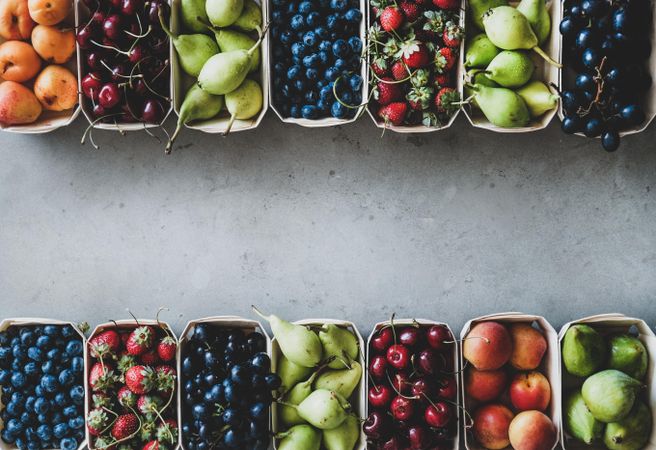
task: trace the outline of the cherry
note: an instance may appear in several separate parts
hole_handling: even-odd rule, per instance
[[[377,408],[381,408],[385,407],[389,404],[392,399],[393,392],[389,386],[383,385],[373,386],[369,389],[368,398],[371,405]]]
[[[411,449],[416,450],[424,450],[429,444],[431,439],[428,432],[425,427],[419,426],[413,426],[408,429],[408,437]]]
[[[169,50],[169,40],[167,35],[162,31],[154,31],[150,33],[147,43],[148,47],[154,55],[163,55],[168,54]]]
[[[118,63],[120,64],[117,64],[111,68],[111,76],[112,80],[119,82],[125,81],[127,76],[129,75],[129,71],[126,65],[124,64]]]
[[[114,8],[119,9],[120,9],[122,4],[122,0],[109,0],[109,2]]]
[[[134,64],[138,63],[140,61],[146,56],[146,52],[143,46],[141,45],[136,45],[129,51],[129,55],[128,57],[130,62]]]
[[[401,330],[398,334],[398,342],[409,347],[414,347],[419,343],[420,339],[420,332],[418,328],[410,327],[406,327]]]
[[[425,374],[435,374],[439,372],[444,369],[445,363],[444,358],[437,354],[431,349],[427,349],[419,353],[418,358],[418,370]]]
[[[81,86],[83,94],[88,98],[94,101],[97,101],[102,85],[100,74],[96,72],[89,72],[81,81]]]
[[[106,16],[103,12],[99,11],[96,11],[92,14],[91,19],[91,23],[95,25],[97,27],[102,27],[103,24],[106,18]]]
[[[128,16],[132,16],[136,14],[143,6],[143,0],[122,0],[121,5],[121,11],[124,15]]]
[[[169,5],[165,2],[159,1],[150,1],[148,6],[147,13],[148,19],[151,25],[158,27],[161,27],[159,16],[160,10],[165,22],[167,21],[170,15],[170,9]]]
[[[371,341],[371,347],[376,351],[382,353],[386,351],[389,346],[393,343],[393,334],[392,329],[388,327],[379,330],[374,336]]]
[[[147,87],[146,84],[142,78],[139,78],[132,81],[132,91],[142,96],[149,92]]]
[[[107,109],[110,109],[117,105],[121,100],[122,97],[121,92],[116,83],[105,83],[100,90],[98,98],[100,105]]]
[[[432,397],[434,392],[434,387],[431,381],[422,377],[415,380],[412,384],[411,388],[411,392],[412,396],[418,397],[422,400],[427,397]]]
[[[389,423],[388,416],[380,411],[375,411],[370,413],[363,425],[363,430],[366,436],[375,440],[381,439],[388,434],[389,428]]]
[[[453,337],[451,333],[446,326],[442,325],[435,325],[430,327],[427,333],[427,341],[430,347],[436,350],[441,351],[451,348],[453,341]]]
[[[414,406],[411,400],[401,396],[396,396],[391,402],[390,406],[390,410],[394,419],[401,421],[408,421],[412,417],[414,410]]]
[[[88,52],[85,58],[86,62],[88,68],[92,70],[97,70],[101,69],[102,65],[101,64],[102,57],[99,52],[93,51],[89,52]]]
[[[454,400],[457,395],[457,388],[455,378],[451,376],[439,380],[441,381],[438,383],[437,394],[439,397],[450,400]]]
[[[123,30],[122,18],[117,14],[113,14],[108,16],[103,23],[103,33],[105,37],[113,41],[118,41],[122,36],[122,28]]]
[[[95,104],[93,107],[93,115],[97,118],[104,116],[107,114],[107,110],[102,106],[99,104]]]
[[[165,113],[164,109],[161,103],[157,100],[153,99],[149,99],[144,103],[142,111],[142,118],[145,122],[150,123],[159,123],[163,120]]]
[[[78,31],[76,38],[78,45],[83,49],[88,49],[92,47],[93,43],[91,42],[94,37],[93,29],[89,26],[86,26]]]
[[[411,383],[408,376],[403,372],[398,372],[393,375],[391,379],[393,388],[399,393],[405,395],[409,391]]]
[[[405,448],[404,444],[400,438],[395,436],[393,436],[380,447],[381,450],[404,450]]]
[[[381,380],[385,377],[388,365],[387,359],[382,356],[376,356],[372,358],[370,363],[369,370],[370,374],[377,380]]]
[[[404,369],[409,366],[410,358],[410,354],[408,348],[400,344],[396,344],[389,347],[386,355],[388,363],[392,366],[398,369]]]
[[[432,427],[437,428],[441,428],[445,427],[450,423],[451,417],[451,411],[448,405],[444,402],[437,402],[428,406],[427,407],[424,413],[424,419],[427,424]]]

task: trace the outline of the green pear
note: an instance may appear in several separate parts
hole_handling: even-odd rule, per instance
[[[608,368],[619,370],[638,380],[644,379],[649,363],[649,359],[647,351],[644,345],[638,338],[628,335],[616,335],[611,337],[609,341],[610,349],[610,357],[608,363]]]
[[[606,427],[603,438],[605,446],[610,450],[638,450],[645,447],[649,440],[652,428],[652,417],[650,409],[645,404],[640,401],[636,401],[634,407],[627,417],[620,421],[615,423],[609,423]]]
[[[217,54],[219,50],[217,43],[210,37],[204,34],[198,34],[180,35],[176,36],[172,34],[169,28],[164,22],[162,14],[160,12],[160,21],[162,28],[171,40],[177,52],[180,65],[185,72],[191,76],[196,77],[200,74],[201,70],[209,59]]]
[[[315,427],[323,430],[336,428],[341,425],[349,414],[351,407],[349,403],[341,395],[336,392],[322,389],[318,389],[313,392],[297,406],[289,405],[296,408],[299,416]]]
[[[281,379],[281,385],[280,392],[286,392],[301,381],[307,380],[307,378],[311,376],[313,368],[309,367],[304,367],[291,362],[283,353],[277,362],[276,372]]]
[[[537,80],[533,80],[528,83],[516,91],[527,104],[531,117],[536,118],[541,116],[546,112],[552,110],[557,107],[559,99],[558,95],[551,92],[546,84]]]
[[[538,40],[538,45],[543,44],[549,36],[551,31],[551,19],[546,5],[545,0],[521,0],[516,9],[522,13],[528,20]]]
[[[530,121],[530,115],[526,104],[519,95],[509,89],[501,87],[497,88],[478,85],[473,85],[471,88],[477,105],[491,124],[505,128],[513,128],[526,126]]]
[[[323,431],[323,446],[328,450],[353,450],[358,442],[360,435],[360,423],[357,417],[352,415],[348,415],[342,424],[336,428]]]
[[[515,88],[522,86],[528,82],[533,74],[535,67],[531,59],[525,51],[518,51],[504,50],[499,53],[490,63],[485,70],[488,78],[504,87]]]
[[[352,361],[350,369],[328,370],[319,375],[314,384],[315,389],[323,389],[335,391],[345,398],[349,399],[361,380],[362,376],[362,365],[356,361]]]
[[[535,33],[534,33],[528,20],[520,11],[510,6],[498,6],[486,12],[483,17],[483,23],[485,27],[485,32],[492,43],[497,47],[504,50],[516,50],[520,49],[533,50],[549,63],[557,67],[563,67],[555,61],[540,48],[538,46],[538,39]]]
[[[508,5],[508,0],[470,0],[468,3],[470,13],[467,17],[472,19],[473,23],[481,30],[485,30],[482,18],[485,13],[490,9],[499,6],[504,6]]]
[[[311,394],[313,390],[313,384],[319,373],[319,371],[315,371],[315,373],[307,380],[297,384],[288,392],[283,397],[278,410],[281,422],[287,427],[300,424],[307,423],[304,419],[299,416],[297,409],[289,405],[295,405],[297,406]]]
[[[580,390],[577,390],[569,395],[565,400],[563,410],[565,426],[569,434],[588,445],[590,445],[602,436],[604,429],[604,424],[595,419],[585,404]]]
[[[244,4],[242,12],[235,22],[232,25],[240,30],[248,32],[255,31],[260,31],[262,24],[262,13],[261,6],[257,4],[254,0],[244,0]]]
[[[277,438],[281,439],[277,446],[277,450],[320,450],[322,439],[321,432],[309,425],[296,425],[285,432],[277,435]]]
[[[325,359],[334,357],[327,367],[336,369],[348,367],[353,360],[357,359],[359,353],[358,340],[352,332],[345,328],[340,327],[334,324],[324,324],[319,332],[319,338],[323,345]]]
[[[633,406],[637,393],[643,386],[641,382],[632,378],[624,373],[613,369],[608,369],[594,374],[586,379],[582,386],[581,392],[586,405],[594,417],[598,420],[605,423],[617,422],[625,418],[630,412]]]
[[[181,18],[184,27],[189,31],[196,33],[204,33],[206,29],[205,23],[209,21],[205,7],[205,0],[181,0],[180,6]]]
[[[244,0],[207,0],[205,6],[207,16],[211,24],[218,27],[226,27],[232,25],[239,17],[241,15],[244,8]]]
[[[466,41],[466,46],[464,66],[468,68],[484,68],[498,55],[500,51],[489,39],[486,34],[481,33]]]
[[[225,94],[225,99],[226,107],[231,116],[224,135],[229,133],[236,119],[243,120],[250,119],[256,115],[262,110],[263,102],[263,94],[262,89],[256,81],[247,78],[238,88],[231,92]]]
[[[241,32],[229,29],[224,29],[212,27],[210,29],[214,34],[221,52],[227,52],[235,50],[248,50],[255,45],[257,41],[249,36]],[[259,47],[253,54],[249,71],[250,73],[259,69],[261,57],[261,51]]]
[[[213,118],[220,112],[223,107],[224,101],[224,97],[210,94],[204,91],[195,83],[187,92],[184,100],[181,106],[178,120],[176,128],[167,146],[169,152],[174,141],[177,137],[183,125],[196,120],[204,120]]]
[[[306,327],[306,326],[294,324],[284,320],[275,315],[265,316],[253,306],[253,310],[263,319],[269,322],[270,325],[282,353],[292,362],[304,367],[314,367],[318,365],[322,359],[323,350],[321,342],[317,334]]]
[[[575,376],[582,377],[586,377],[591,375],[601,368],[605,358],[607,350],[604,340],[598,332],[587,324],[575,324],[567,330],[563,339],[561,353],[563,363],[567,372]]]
[[[488,75],[484,71],[480,71],[475,69],[473,69],[467,72],[466,77],[467,81],[471,84],[478,84],[489,87],[499,87],[499,84],[490,79]]]

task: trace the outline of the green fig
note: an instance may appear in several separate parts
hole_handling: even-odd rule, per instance
[[[309,367],[306,367],[298,365],[292,362],[282,353],[277,363],[276,372],[281,379],[281,387],[280,392],[286,392],[301,381],[307,380],[307,378],[311,376],[313,368]]]
[[[244,4],[242,12],[235,22],[232,25],[240,30],[248,32],[255,31],[260,31],[262,24],[262,11],[260,6],[253,0],[244,0]]]
[[[590,326],[583,324],[577,324],[570,327],[567,331],[563,339],[562,348],[562,358],[565,368],[570,374],[581,377],[585,377],[589,376],[598,370],[603,364],[607,349],[604,340],[600,334]]]
[[[347,329],[338,326],[334,324],[324,324],[319,332],[319,338],[323,345],[325,359],[333,358],[327,367],[337,369],[348,367],[353,360],[357,359],[359,352],[359,348],[357,339],[353,333]]]
[[[610,356],[608,364],[608,368],[619,370],[636,379],[643,380],[645,376],[648,367],[649,359],[647,351],[644,345],[638,338],[628,335],[616,335],[611,337],[609,341],[610,349]]]
[[[315,427],[323,430],[335,428],[342,424],[349,414],[351,407],[346,399],[336,392],[323,389],[317,389],[298,405],[286,404],[285,405],[296,409],[300,417]],[[278,403],[285,404],[283,402]]]
[[[315,389],[323,389],[335,391],[345,398],[349,399],[361,380],[362,374],[362,365],[356,361],[352,361],[350,369],[328,370],[318,376],[314,385]]]
[[[193,121],[210,119],[216,116],[222,110],[224,103],[224,97],[210,94],[204,91],[195,83],[187,92],[180,109],[179,116],[176,128],[167,146],[167,151],[170,151],[173,143],[181,130],[182,126]]]
[[[604,424],[594,418],[584,401],[580,390],[573,392],[566,398],[564,406],[565,424],[568,433],[577,439],[589,445],[601,438],[604,430]]]
[[[224,134],[227,135],[230,131],[235,119],[244,120],[250,119],[256,115],[262,110],[263,102],[263,94],[262,89],[256,81],[247,78],[238,88],[231,92],[225,94],[225,99],[226,107],[231,115],[230,120]]]
[[[486,12],[490,9],[499,6],[504,6],[508,5],[508,0],[469,0],[468,5],[470,14],[467,16],[472,19],[473,23],[481,30],[485,30],[483,22],[483,17]]]
[[[518,51],[504,50],[499,53],[490,63],[484,71],[488,76],[488,78],[504,87],[511,88],[516,88],[522,86],[528,82],[533,74],[535,67],[531,59],[525,51]]]
[[[645,404],[640,401],[636,401],[634,407],[627,417],[618,422],[608,424],[604,433],[603,442],[609,450],[638,450],[644,447],[648,442],[651,434],[652,426],[652,418],[650,409]]]
[[[205,6],[207,16],[211,24],[218,27],[226,27],[232,25],[239,17],[241,15],[244,8],[244,0],[207,0]]]
[[[516,9],[510,6],[498,6],[486,12],[483,17],[483,21],[486,33],[491,42],[498,48],[506,50],[517,50],[522,49],[529,50],[533,50],[549,63],[557,67],[563,67],[555,61],[540,48],[538,46],[538,39],[533,31],[527,18],[520,12]]]
[[[205,0],[181,0],[180,6],[181,18],[184,27],[189,31],[196,33],[202,33],[206,31],[205,23],[209,20],[206,13],[205,4]]]
[[[169,28],[164,22],[162,13],[160,11],[160,22],[163,30],[169,37],[177,52],[180,65],[185,72],[191,76],[195,77],[199,76],[201,70],[209,59],[217,54],[219,50],[217,43],[210,37],[204,34],[198,34],[180,35],[176,36],[172,34]]]
[[[500,50],[490,41],[485,33],[481,33],[466,41],[466,45],[464,66],[468,68],[484,68],[499,54]]]
[[[349,415],[339,427],[329,430],[323,430],[323,446],[328,450],[353,450],[358,442],[360,435],[360,423],[357,417]]]
[[[510,89],[499,87],[500,88],[489,87],[477,84],[470,86],[475,104],[483,113],[490,123],[499,127],[508,128],[513,128],[526,126],[530,122],[530,117],[528,109],[525,103],[520,96]]]
[[[321,342],[317,334],[306,327],[306,326],[294,324],[284,320],[275,315],[265,316],[253,306],[253,310],[263,319],[269,322],[271,328],[283,354],[292,362],[304,367],[315,367],[322,359],[323,350]]]
[[[586,405],[594,417],[598,420],[605,423],[617,422],[623,419],[628,415],[632,408],[636,397],[636,393],[643,387],[641,382],[632,378],[624,373],[613,369],[609,369],[597,373],[587,378],[583,384],[581,392]]]
[[[248,50],[255,45],[256,40],[241,32],[229,29],[223,29],[214,27],[210,27],[210,29],[214,34],[221,52],[227,52],[235,50]],[[261,57],[261,51],[259,47],[253,54],[251,61],[251,66],[248,72],[253,72],[259,69]]]
[[[296,408],[286,405],[295,405],[297,406],[311,394],[313,390],[313,384],[320,371],[316,371],[308,380],[296,384],[289,392],[283,396],[282,401],[279,406],[279,416],[281,421],[286,427],[306,423],[304,419],[299,416]]]
[[[516,91],[527,104],[531,117],[536,118],[541,116],[546,112],[552,110],[557,107],[559,99],[558,95],[551,92],[546,84],[537,80],[533,80],[528,83]]]
[[[296,425],[283,433],[278,434],[276,437],[281,439],[277,446],[277,450],[320,450],[322,438],[321,432],[309,425]]]
[[[522,13],[528,20],[538,40],[538,45],[543,44],[549,36],[551,31],[551,18],[545,2],[545,0],[521,0],[516,9]]]

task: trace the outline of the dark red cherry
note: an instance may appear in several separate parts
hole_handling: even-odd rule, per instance
[[[116,83],[107,83],[102,86],[99,93],[98,100],[100,105],[107,109],[110,109],[117,105],[121,100],[122,97],[121,92]]]
[[[153,99],[149,99],[144,103],[142,111],[142,118],[145,122],[154,124],[161,123],[164,118],[165,112],[163,107],[160,101]]]
[[[379,330],[374,336],[371,341],[371,348],[377,352],[382,353],[386,352],[388,347],[392,345],[393,341],[393,333],[391,328],[387,327]]]
[[[83,94],[88,98],[94,101],[97,101],[102,85],[100,74],[96,72],[91,72],[82,78],[81,82],[81,86]]]

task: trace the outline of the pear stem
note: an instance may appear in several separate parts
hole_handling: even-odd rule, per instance
[[[268,30],[270,23],[270,22],[265,25],[260,34],[258,39],[254,45],[247,52],[249,56],[253,54],[253,53],[261,44]]]
[[[166,24],[165,23],[163,14],[162,10],[160,10],[158,15],[161,26],[163,30],[167,35],[171,39],[173,40],[177,38],[177,36],[173,35],[168,25]]]
[[[228,136],[236,118],[236,114],[232,114],[230,118],[229,122],[226,129],[222,134],[224,137],[227,136]]]
[[[561,64],[554,60],[545,52],[540,48],[540,47],[536,46],[531,49],[534,51],[544,59],[550,64],[558,68],[562,68],[562,64]]]
[[[251,305],[252,310],[260,317],[268,322],[270,319],[261,312],[253,305]]]

